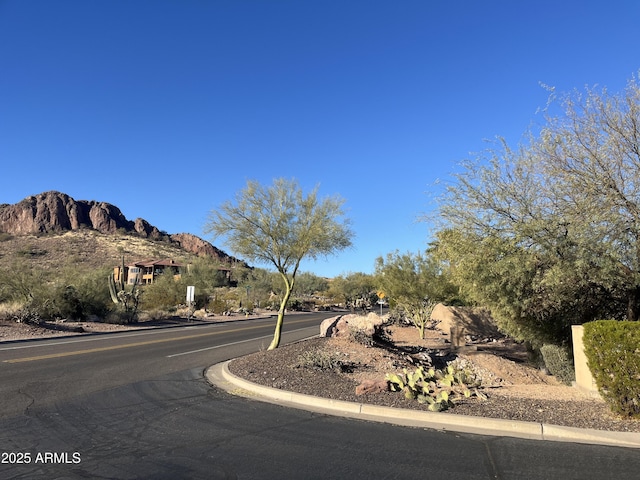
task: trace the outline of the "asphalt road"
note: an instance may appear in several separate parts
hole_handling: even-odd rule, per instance
[[[274,320],[256,321],[57,340],[0,344],[0,479],[25,478],[180,479],[257,478],[345,479],[396,478],[499,479],[636,479],[640,470],[640,452],[630,449],[446,433],[327,416],[232,396],[207,384],[202,373],[207,366],[269,345]],[[284,341],[292,341],[316,334],[322,315],[290,316],[285,321]]]

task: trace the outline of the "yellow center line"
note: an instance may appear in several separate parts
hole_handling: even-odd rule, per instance
[[[221,335],[221,334],[237,332],[261,328],[265,326],[250,326],[231,330],[219,331],[209,333],[189,335],[176,338],[161,339],[139,342],[125,344],[106,347],[102,347],[66,352],[28,357],[8,360],[4,360],[3,363],[18,363],[57,358],[69,356],[86,354],[119,349],[155,344],[184,340],[194,338],[200,338],[208,336]],[[305,320],[302,320],[289,322],[289,324],[299,323]]]

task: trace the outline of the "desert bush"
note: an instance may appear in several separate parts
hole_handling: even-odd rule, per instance
[[[229,306],[227,300],[216,295],[211,298],[208,302],[206,306],[207,310],[217,315],[221,315],[229,310]]]
[[[98,269],[85,273],[81,273],[75,268],[68,268],[59,274],[55,281],[50,284],[49,288],[40,293],[39,300],[47,302],[50,306],[48,315],[52,318],[63,318],[73,320],[84,320],[90,316],[104,317],[111,310],[112,306],[106,281],[108,269]]]
[[[338,355],[319,349],[307,351],[300,355],[299,355],[296,367],[301,368],[299,367],[321,370],[329,370],[342,369],[343,363]]]
[[[43,320],[41,316],[37,310],[29,306],[23,306],[14,313],[12,318],[15,322],[36,325],[40,324]]]
[[[16,261],[0,270],[0,293],[2,301],[16,301],[26,304],[39,297],[43,290],[50,280],[51,274],[40,268],[32,268],[24,262]]]
[[[571,353],[566,348],[552,344],[545,344],[540,349],[544,364],[549,372],[565,384],[570,385],[575,379],[575,371]]]
[[[349,340],[353,342],[368,346],[373,346],[375,342],[372,334],[366,330],[361,328],[349,326],[348,330],[349,334]]]
[[[173,275],[163,275],[156,277],[154,284],[146,285],[140,287],[143,292],[141,296],[140,305],[140,310],[164,310],[185,303],[186,299],[186,286],[182,289],[183,286],[181,282],[174,280]]]
[[[364,345],[371,346],[375,343],[375,337],[384,337],[385,335],[383,328],[385,322],[383,318],[372,312],[364,316],[350,316],[348,323],[348,335],[350,340]]]
[[[171,315],[168,311],[164,310],[150,310],[148,311],[143,311],[138,314],[138,320],[141,322],[145,322],[155,320],[162,320],[167,319],[171,317]]]
[[[10,320],[14,319],[15,315],[22,309],[23,303],[14,301],[5,301],[0,304],[0,320]]]
[[[62,318],[66,318],[74,320],[84,320],[86,317],[82,299],[81,299],[77,289],[72,285],[67,285],[58,290],[58,297],[56,300],[56,306],[59,314]]]
[[[593,375],[601,395],[609,405],[613,412],[629,417],[640,417],[640,322],[607,320],[591,322],[584,324],[584,346],[589,368]]]
[[[411,320],[407,318],[407,315],[405,310],[396,306],[391,309],[388,316],[388,320],[387,320],[390,325],[407,326],[412,325]]]

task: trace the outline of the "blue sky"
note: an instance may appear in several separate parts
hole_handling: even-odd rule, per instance
[[[619,92],[640,67],[637,32],[640,15],[640,1],[470,1],[196,0],[0,0],[0,203],[15,203],[30,195],[56,189],[78,200],[106,201],[119,207],[128,219],[141,217],[168,233],[188,232],[205,237],[231,254],[231,247],[202,233],[209,211],[235,195],[250,178],[269,185],[277,177],[296,178],[307,191],[319,183],[321,195],[342,195],[356,234],[353,249],[323,261],[303,263],[303,269],[327,276],[373,271],[375,258],[395,250],[416,252],[428,246],[431,225],[417,220],[434,209],[434,199],[463,160],[487,147],[486,141],[502,135],[514,146],[530,125],[542,122],[537,110],[545,105],[548,94],[539,84],[554,86],[560,92],[597,84]]]

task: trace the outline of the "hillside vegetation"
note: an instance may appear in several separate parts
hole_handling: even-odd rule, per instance
[[[239,276],[245,275],[246,265],[229,257],[221,258],[192,254],[168,239],[152,240],[130,232],[102,233],[87,228],[56,233],[16,235],[0,232],[0,319],[36,324],[58,319],[83,320],[90,318],[107,322],[128,323],[137,320],[137,312],[144,310],[146,314],[161,311],[170,313],[185,302],[186,285],[196,285],[198,294],[196,300],[199,307],[205,307],[216,288],[230,285],[232,281],[219,268],[230,269]],[[136,288],[124,287],[134,301],[125,309],[110,296],[108,279],[114,267],[122,264],[123,259],[126,264],[149,259],[169,259],[192,266],[179,278],[158,278],[154,284]]]
[[[14,262],[19,262],[33,268],[38,267],[47,270],[53,270],[65,267],[75,267],[82,269],[112,268],[121,263],[123,255],[126,263],[147,259],[171,258],[179,262],[188,263],[198,256],[185,251],[178,246],[168,242],[151,240],[127,233],[103,234],[93,230],[86,229],[38,235],[20,235],[0,234],[0,262],[3,267]]]

